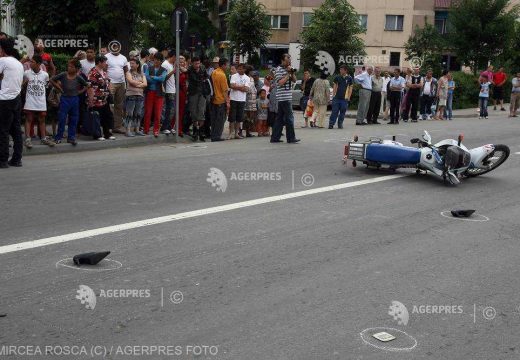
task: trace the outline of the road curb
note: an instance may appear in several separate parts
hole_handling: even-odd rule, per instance
[[[130,138],[123,136],[116,136],[116,140],[95,141],[88,137],[78,137],[78,143],[76,146],[66,143],[66,139],[64,139],[62,144],[58,144],[53,147],[38,144],[34,144],[32,149],[27,149],[24,145],[23,156],[45,155],[54,154],[70,153],[88,151],[104,150],[118,148],[125,148],[150,145],[165,144],[177,144],[174,136],[169,136],[160,134],[158,138],[150,136]],[[179,137],[178,143],[193,143],[188,139]]]

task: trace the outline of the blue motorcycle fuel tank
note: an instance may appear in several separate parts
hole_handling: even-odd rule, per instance
[[[401,165],[416,164],[420,162],[421,158],[421,151],[417,148],[387,144],[380,144],[374,143],[367,145],[365,156],[366,160],[373,162],[394,165]]]

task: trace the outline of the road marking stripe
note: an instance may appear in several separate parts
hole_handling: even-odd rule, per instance
[[[395,174],[363,180],[323,187],[262,198],[224,205],[159,217],[127,223],[78,232],[57,236],[2,246],[0,248],[0,254],[4,254],[14,252],[77,240],[101,235],[114,233],[138,228],[180,220],[203,216],[218,213],[275,202],[344,189],[386,181],[397,179],[410,174]]]
[[[520,152],[517,152],[514,154],[519,155],[520,155]]]

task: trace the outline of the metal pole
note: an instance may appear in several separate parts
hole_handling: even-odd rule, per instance
[[[176,18],[176,76],[175,80],[176,82],[176,96],[175,117],[176,121],[175,130],[176,130],[175,141],[178,142],[179,128],[179,122],[183,120],[179,118],[180,93],[180,61],[179,63],[180,57],[180,13],[177,9],[175,14]]]

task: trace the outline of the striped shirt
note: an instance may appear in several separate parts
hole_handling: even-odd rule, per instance
[[[275,82],[277,85],[277,90],[276,94],[278,102],[287,101],[292,101],[292,91],[291,87],[293,82],[289,79],[284,85],[280,85],[279,82],[282,79],[287,76],[288,73],[286,69],[280,66],[275,70]]]

